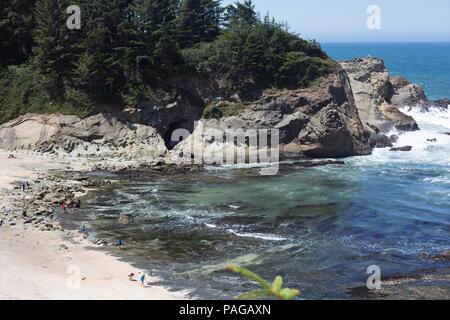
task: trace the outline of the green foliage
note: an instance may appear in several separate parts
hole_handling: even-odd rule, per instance
[[[224,8],[219,0],[79,0],[75,3],[69,0],[3,0],[0,10],[0,66],[3,70],[2,83],[14,83],[13,89],[2,88],[6,95],[2,100],[9,100],[10,109],[2,111],[4,120],[28,110],[53,110],[61,108],[75,114],[83,114],[97,106],[138,106],[154,100],[156,96],[173,96],[190,99],[190,93],[180,87],[176,80],[200,76],[210,82],[212,91],[218,96],[230,96],[237,93],[244,101],[258,97],[262,90],[270,88],[294,88],[311,86],[322,76],[333,71],[337,65],[325,55],[316,42],[304,40],[289,31],[287,26],[272,19],[268,15],[261,19],[251,0],[245,0]],[[68,30],[66,26],[66,9],[71,4],[80,4],[82,15],[82,30]],[[237,114],[242,106],[230,104],[207,106],[205,117],[220,117]],[[35,80],[29,89],[15,81],[22,78],[23,67],[12,69],[7,66],[24,64],[32,69],[33,77],[39,77],[39,84]]]
[[[32,33],[34,26],[34,20],[33,9],[35,0],[2,0],[0,7],[0,65],[21,64],[27,60],[31,54],[33,43]]]
[[[58,104],[62,104],[65,100],[65,80],[70,77],[72,70],[72,66],[76,58],[76,52],[77,36],[76,32],[68,30],[66,26],[66,17],[63,13],[70,4],[68,0],[37,0],[35,7],[35,11],[36,27],[34,31],[34,39],[36,43],[34,61],[39,69],[42,76],[43,85],[48,95]]]
[[[29,64],[18,66],[11,66],[1,74],[0,81],[0,123],[6,122],[26,113],[53,113],[72,114],[82,116],[86,116],[92,111],[93,105],[91,101],[81,92],[70,89],[67,98],[67,102],[63,105],[55,103],[47,94],[42,84],[42,77],[34,67]]]
[[[74,69],[70,79],[75,87],[86,93],[89,97],[96,101],[105,101],[112,102],[121,98],[121,94],[125,89],[127,82],[125,71],[128,48],[130,47],[131,31],[133,27],[127,16],[130,11],[132,0],[96,0],[83,2],[81,8],[83,15],[89,17],[85,21],[81,30],[74,32],[82,33],[80,39],[80,54],[73,58],[73,65]],[[66,30],[65,33],[72,33]]]
[[[251,94],[255,90],[273,87],[285,87],[290,88],[307,87],[320,77],[326,75],[334,70],[334,64],[321,49],[317,43],[305,41],[296,35],[289,32],[286,25],[277,23],[267,16],[261,21],[254,22],[252,18],[232,18],[229,27],[212,43],[208,43],[183,51],[186,62],[198,72],[208,77],[220,87],[229,93],[237,92],[244,98],[254,98]],[[245,19],[250,19],[250,23]]]
[[[134,0],[132,6],[133,17],[132,20],[134,33],[130,46],[130,51],[127,58],[128,64],[127,68],[128,75],[131,81],[131,87],[139,86],[144,87],[147,85],[154,88],[159,86],[167,78],[180,72],[184,64],[180,52],[178,38],[177,21],[176,23],[179,1],[177,0]]]
[[[224,101],[220,101],[222,102],[212,103],[205,108],[202,116],[206,119],[220,119],[225,117],[229,117],[238,115],[245,107],[242,103],[236,103]]]
[[[280,275],[276,277],[272,284],[271,284],[264,279],[258,275],[245,268],[237,266],[227,266],[226,270],[236,273],[254,282],[258,283],[262,290],[258,290],[243,294],[235,298],[237,300],[250,300],[268,298],[275,298],[279,300],[294,300],[300,296],[300,291],[295,289],[286,288],[282,288],[283,284],[283,279]]]
[[[209,42],[214,40],[219,35],[222,16],[222,9],[220,5],[220,1],[214,0],[181,0],[180,13],[178,20],[179,37],[180,47],[184,48],[203,42]]]
[[[240,22],[244,22],[250,25],[254,25],[258,23],[258,15],[255,10],[255,6],[253,4],[252,0],[245,0],[242,2],[236,2],[234,6],[232,5],[228,6],[225,10],[225,15],[226,25],[228,26],[233,23]]]

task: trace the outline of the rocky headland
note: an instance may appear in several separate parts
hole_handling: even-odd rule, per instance
[[[115,114],[100,113],[83,119],[76,116],[56,114],[26,114],[0,126],[0,148],[9,152],[22,151],[46,154],[65,163],[77,163],[78,171],[106,170],[111,172],[149,170],[163,175],[186,172],[197,172],[204,163],[215,164],[207,157],[230,146],[230,142],[214,139],[218,132],[269,129],[279,129],[280,152],[281,160],[292,157],[306,159],[298,166],[305,167],[336,163],[327,161],[307,162],[311,158],[338,158],[368,155],[373,147],[390,147],[392,151],[410,151],[408,146],[394,146],[395,136],[386,135],[393,129],[400,131],[420,130],[415,120],[399,110],[404,106],[426,109],[433,105],[447,107],[448,101],[429,101],[421,87],[399,77],[390,77],[382,59],[371,57],[343,61],[336,71],[308,88],[263,91],[257,100],[244,102],[235,94],[227,99],[215,96],[201,80],[191,81],[178,81],[173,84],[182,87],[191,98],[174,101],[155,102],[139,109],[127,109]],[[56,209],[63,202],[69,205],[87,188],[109,182],[93,180],[83,175],[60,170],[58,174],[41,173],[32,183],[31,191],[26,193],[21,182],[16,184],[14,193],[24,193],[17,196],[12,196],[0,213],[0,222],[5,225],[25,224],[39,230],[49,230],[60,229],[55,213]],[[190,134],[185,140],[175,144],[170,138],[177,129],[184,129]],[[243,152],[252,152],[251,147],[244,141],[232,141],[233,146]],[[185,163],[198,151],[203,154],[203,163]]]
[[[392,130],[409,131],[420,129],[414,119],[399,110],[403,107],[417,107],[425,110],[432,105],[447,107],[448,101],[429,101],[421,87],[399,77],[390,77],[382,59],[371,57],[343,61],[336,71],[308,88],[263,91],[257,100],[244,102],[235,94],[227,99],[215,96],[203,81],[178,81],[173,84],[182,87],[192,99],[151,103],[139,109],[127,109],[115,114],[100,113],[83,119],[76,116],[56,114],[26,114],[0,126],[0,148],[12,152],[21,150],[45,154],[69,163],[76,163],[83,171],[104,170],[113,172],[151,169],[164,174],[175,172],[197,171],[203,163],[185,163],[195,155],[187,154],[201,148],[204,162],[210,164],[208,156],[229,147],[230,142],[214,139],[216,133],[231,130],[242,132],[254,129],[279,129],[280,153],[281,159],[292,157],[301,158],[338,158],[368,155],[373,147],[391,147],[393,151],[406,150],[404,146],[394,147],[395,137],[386,135]],[[84,176],[67,172],[63,175],[56,176],[40,175],[33,183],[33,193],[24,196],[9,210],[2,210],[2,223],[15,224],[17,220],[43,230],[60,228],[57,223],[53,223],[55,207],[64,201],[69,203],[90,184],[94,183]],[[170,140],[176,129],[183,129],[191,134],[178,144]],[[245,141],[232,142],[233,146],[245,152],[251,148]],[[15,190],[22,188],[19,183]]]
[[[185,163],[194,156],[189,153],[200,147],[203,154],[214,154],[229,146],[230,142],[213,139],[217,132],[274,129],[279,130],[281,160],[291,158],[302,159],[283,169],[292,170],[323,165],[345,165],[344,161],[327,159],[369,155],[375,147],[390,147],[392,151],[410,151],[408,146],[395,146],[395,136],[389,136],[390,130],[405,131],[420,130],[415,119],[401,112],[402,107],[419,108],[425,111],[432,106],[448,108],[449,100],[429,101],[421,87],[399,77],[390,77],[382,59],[368,57],[342,62],[336,71],[308,88],[265,90],[254,101],[244,101],[237,95],[226,97],[216,96],[200,81],[192,81],[184,87],[191,99],[157,102],[135,109],[128,109],[114,113],[99,113],[83,119],[76,116],[56,114],[25,114],[0,126],[0,144],[7,170],[12,168],[11,163],[37,157],[40,163],[27,165],[28,173],[22,176],[12,175],[9,188],[1,190],[0,227],[18,227],[26,232],[50,231],[58,232],[70,237],[79,237],[93,246],[115,246],[102,239],[90,238],[82,232],[67,232],[60,224],[60,216],[76,210],[77,199],[91,190],[115,182],[110,179],[85,175],[88,171],[99,170],[134,173],[145,170],[157,176],[182,175],[186,173],[198,173],[204,163],[212,164],[206,155],[203,163]],[[178,143],[170,140],[177,128],[189,131],[189,136]],[[247,142],[232,141],[233,146],[246,152],[251,152]],[[39,170],[43,162],[59,164],[51,170]],[[9,153],[15,157],[7,159]],[[70,209],[62,209],[61,204]]]
[[[430,102],[421,87],[399,77],[390,77],[382,59],[371,57],[343,61],[334,73],[322,78],[309,88],[266,90],[254,101],[243,101],[236,95],[225,98],[213,94],[202,81],[178,81],[173,84],[182,87],[189,99],[181,98],[175,101],[161,101],[146,105],[139,109],[129,109],[113,114],[100,113],[84,119],[78,117],[58,114],[26,114],[0,126],[0,148],[7,150],[28,150],[52,154],[60,157],[82,161],[91,169],[102,169],[113,171],[165,165],[178,165],[191,158],[188,153],[200,147],[207,163],[208,155],[224,149],[228,143],[211,138],[218,131],[234,130],[244,132],[253,129],[278,129],[280,134],[280,155],[282,159],[290,157],[333,158],[368,155],[373,147],[392,147],[396,137],[386,136],[394,128],[400,131],[420,130],[415,120],[399,110],[405,106],[426,108],[433,104],[446,106],[446,101]],[[184,129],[192,135],[179,143],[170,140],[176,129]],[[246,143],[238,142],[235,147],[245,150],[249,148]]]

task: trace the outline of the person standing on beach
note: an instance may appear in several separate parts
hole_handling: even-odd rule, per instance
[[[144,287],[145,287],[145,274],[143,273],[140,278],[141,286]]]

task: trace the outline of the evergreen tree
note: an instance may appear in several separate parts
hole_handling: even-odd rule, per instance
[[[65,81],[70,78],[76,58],[77,46],[79,42],[77,30],[69,30],[66,24],[67,18],[66,9],[70,4],[68,0],[37,0],[35,12],[36,25],[34,38],[36,45],[34,51],[36,63],[44,79],[44,84],[47,89],[50,96],[59,103],[63,103],[65,94]]]
[[[19,64],[25,62],[31,55],[33,43],[32,32],[34,25],[34,20],[33,9],[36,0],[2,0],[2,4],[0,7],[0,45],[1,49],[0,54],[0,65]]]
[[[136,17],[135,24],[137,34],[134,51],[134,57],[138,72],[137,73],[143,83],[155,86],[165,77],[169,76],[175,70],[178,65],[182,64],[182,60],[177,39],[176,21],[179,5],[179,0],[136,0],[134,9]]]
[[[77,60],[75,73],[73,81],[75,86],[88,93],[91,98],[97,101],[105,101],[119,98],[124,90],[127,82],[125,75],[125,70],[128,65],[127,61],[130,48],[130,44],[133,37],[132,24],[133,17],[130,8],[132,0],[87,0],[83,2],[82,11],[84,17],[82,29],[83,35],[83,39],[80,44],[82,49]]]
[[[181,3],[179,22],[180,36],[180,46],[183,48],[202,42],[211,42],[219,35],[222,16],[222,9],[220,5],[220,1],[214,0],[183,0]]]
[[[255,12],[255,7],[252,0],[245,0],[242,2],[236,2],[234,6],[232,5],[228,6],[225,11],[226,11],[225,16],[226,24],[227,28],[230,24],[238,22],[245,23],[251,25],[256,25],[259,21],[258,15],[256,11]]]

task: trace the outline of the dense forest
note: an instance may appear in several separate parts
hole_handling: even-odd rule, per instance
[[[225,7],[217,0],[2,0],[0,11],[0,124],[26,112],[61,112],[85,116],[100,106],[137,106],[146,101],[151,101],[174,93],[171,78],[194,75],[207,79],[208,83],[224,95],[239,94],[242,99],[248,98],[248,92],[256,88],[286,88],[308,86],[316,79],[332,70],[334,64],[323,52],[317,42],[304,40],[290,31],[286,24],[277,22],[268,15],[262,17],[256,12],[251,0],[247,0]],[[65,11],[70,5],[78,5],[81,9],[81,29],[70,30],[65,23],[70,15]]]

